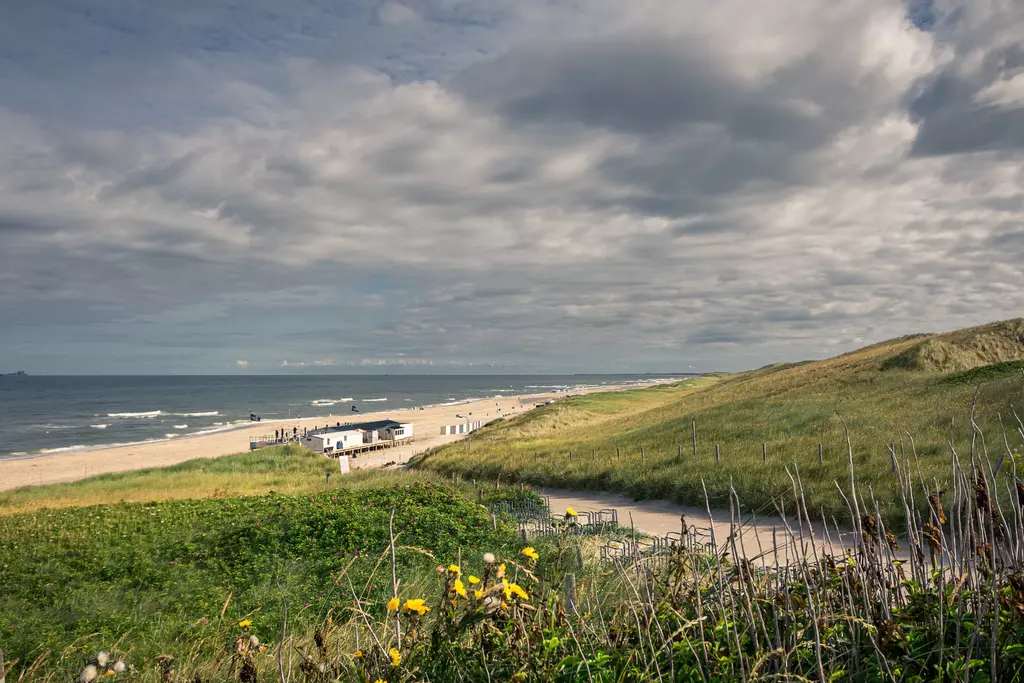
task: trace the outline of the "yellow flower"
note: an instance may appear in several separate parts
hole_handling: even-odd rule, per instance
[[[391,648],[389,652],[392,662],[395,667],[399,666],[401,662],[401,655],[399,651],[395,648]]]
[[[527,547],[521,551],[523,555],[531,559],[536,560],[539,558],[539,554],[537,553],[533,547]]]
[[[363,654],[361,650],[357,650],[353,655],[354,658],[359,658],[363,657]]]
[[[454,574],[458,575],[462,574],[460,569],[457,565],[452,564],[448,566],[448,571]]]
[[[246,628],[251,626],[253,622],[251,620],[247,619],[239,622],[238,626],[242,628]]]
[[[460,596],[464,598],[468,598],[465,588],[464,583],[459,579],[455,579],[452,590]]]
[[[480,582],[480,580],[477,576],[470,575],[468,578],[469,584],[474,585]]]
[[[508,586],[508,591],[525,600],[530,600],[529,595],[518,585],[514,583],[510,583]]]
[[[376,679],[375,683],[387,683],[387,681],[383,679]]]
[[[403,612],[416,612],[421,616],[431,609],[424,604],[424,599],[412,599],[407,601],[403,607]]]
[[[393,612],[398,610],[400,603],[399,597],[393,597],[387,604],[387,609]]]
[[[500,579],[504,577],[506,572],[506,564],[501,564],[498,569],[496,573],[496,578]]]
[[[511,599],[512,592],[510,586],[508,582],[503,582],[501,585],[505,595],[506,599]]]
[[[569,517],[577,517],[577,512],[571,507],[567,507],[566,510],[566,516]]]
[[[474,595],[477,600],[481,599],[484,597],[485,593],[483,590],[474,590]]]

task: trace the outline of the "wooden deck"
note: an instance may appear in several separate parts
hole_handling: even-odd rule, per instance
[[[362,444],[339,450],[324,451],[323,455],[327,457],[336,457],[342,455],[355,455],[382,450],[406,444],[410,444],[415,441],[415,437],[396,440],[382,440],[368,444]],[[290,437],[283,440],[270,436],[250,437],[250,451],[270,446],[293,444],[302,445],[304,440],[302,436]]]

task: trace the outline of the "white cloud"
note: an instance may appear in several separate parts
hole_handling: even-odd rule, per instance
[[[240,368],[246,368],[250,365],[249,361],[245,360],[237,360],[236,362],[236,366]]]
[[[492,6],[472,2],[379,6],[374,19],[387,27],[415,14],[418,35],[450,37],[446,11],[463,19],[459,40],[397,43],[382,33],[380,55],[304,54],[246,65],[241,56],[195,59],[167,71],[166,89],[210,93],[180,118],[155,116],[144,125],[51,125],[11,97],[0,99],[0,253],[0,307],[24,334],[46,320],[135,321],[180,332],[160,341],[208,349],[228,331],[265,344],[250,360],[283,367],[482,366],[494,358],[532,368],[665,367],[681,361],[737,367],[924,329],[942,329],[1010,316],[1024,308],[1024,292],[996,287],[1024,280],[1022,162],[1011,119],[1004,122],[999,155],[967,134],[933,154],[928,140],[949,141],[947,118],[966,131],[983,102],[1012,111],[1018,77],[986,65],[1012,62],[1010,31],[982,7],[964,10],[963,21],[940,35],[915,29],[898,2],[798,0],[767,4],[596,0],[581,6],[526,1]],[[964,104],[963,117],[948,114],[950,91]]]

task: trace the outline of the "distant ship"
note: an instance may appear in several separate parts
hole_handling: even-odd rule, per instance
[[[15,371],[17,372],[7,373],[0,373],[0,376],[27,376],[27,373],[24,371]]]

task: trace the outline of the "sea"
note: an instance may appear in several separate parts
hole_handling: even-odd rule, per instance
[[[476,399],[542,392],[570,392],[589,387],[644,383],[676,376],[628,375],[514,375],[245,376],[0,376],[0,459],[23,458],[53,453],[92,450],[104,447],[161,441],[236,429],[249,424],[251,414],[267,424],[301,417],[343,416],[364,413],[458,403]]]

